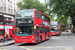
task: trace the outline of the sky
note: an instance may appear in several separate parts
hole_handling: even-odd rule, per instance
[[[45,0],[38,0],[42,3],[45,3]]]
[[[2,7],[2,0],[0,0],[0,7]]]

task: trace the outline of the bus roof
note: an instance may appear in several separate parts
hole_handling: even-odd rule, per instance
[[[46,16],[50,18],[49,16],[43,13],[36,9],[23,9],[26,10],[32,10],[37,11]],[[19,10],[16,12],[20,11],[22,10]]]

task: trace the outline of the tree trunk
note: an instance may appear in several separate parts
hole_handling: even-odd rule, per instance
[[[72,18],[73,30],[72,30],[74,34],[75,32],[75,17],[73,16],[74,17],[70,17]]]

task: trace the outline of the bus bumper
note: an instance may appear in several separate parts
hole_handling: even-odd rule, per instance
[[[15,43],[36,43],[36,40],[26,39],[22,39],[18,40],[20,39],[15,39]]]

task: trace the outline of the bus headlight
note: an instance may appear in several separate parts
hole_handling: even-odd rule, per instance
[[[36,41],[31,41],[34,42]]]
[[[33,36],[32,38],[34,38]]]

